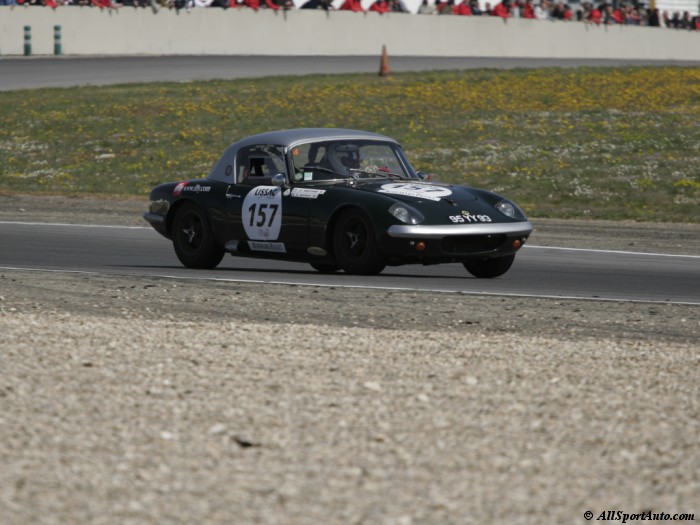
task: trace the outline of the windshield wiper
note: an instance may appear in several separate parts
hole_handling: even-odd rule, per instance
[[[312,165],[305,165],[300,168],[302,169],[307,170],[313,170],[327,172],[325,173],[337,174],[336,172],[332,170],[325,167]]]
[[[392,178],[392,177],[400,179],[404,178],[402,175],[388,171],[380,170],[356,169],[352,168],[348,168],[348,171],[352,173],[355,178],[359,178],[355,173],[362,173],[367,175],[380,177],[385,178]]]

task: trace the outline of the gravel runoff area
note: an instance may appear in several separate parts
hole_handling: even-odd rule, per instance
[[[536,299],[289,286],[0,270],[0,524],[339,524],[588,523],[583,513],[604,511],[690,513],[700,520],[700,308],[694,306]],[[697,254],[698,226],[537,221],[532,243],[606,248],[615,238],[628,240],[627,249]],[[91,199],[37,198],[0,196],[0,220],[139,224],[144,202]]]

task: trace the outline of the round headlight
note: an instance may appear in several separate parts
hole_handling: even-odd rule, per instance
[[[424,220],[424,216],[416,210],[406,205],[399,203],[395,203],[388,209],[389,213],[402,222],[408,224],[421,224]]]
[[[503,200],[499,202],[495,205],[496,209],[505,215],[511,218],[518,218],[519,215],[518,210],[515,205],[508,201]]]

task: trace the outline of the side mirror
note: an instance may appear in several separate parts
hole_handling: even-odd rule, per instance
[[[272,185],[285,189],[289,186],[289,183],[287,178],[284,174],[280,173],[274,175],[271,180]]]
[[[430,181],[430,175],[425,172],[421,171],[419,171],[416,173],[420,180],[426,182]]]

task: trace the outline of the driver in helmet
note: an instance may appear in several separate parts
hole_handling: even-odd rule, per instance
[[[358,169],[360,166],[360,154],[358,145],[350,144],[338,143],[332,145],[329,150],[329,161],[333,170],[342,175],[348,176],[351,175],[350,169]]]

